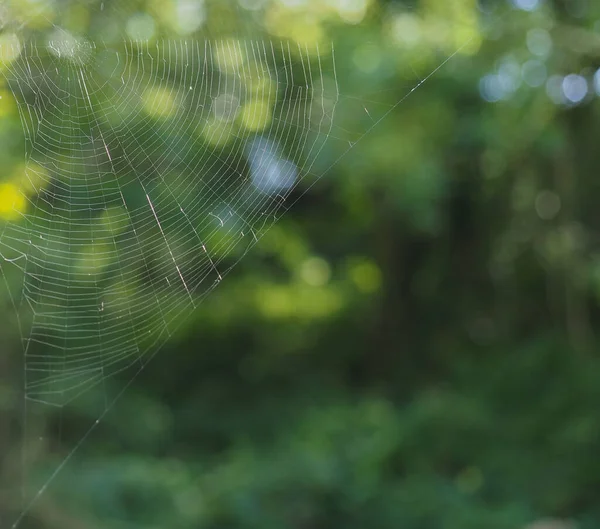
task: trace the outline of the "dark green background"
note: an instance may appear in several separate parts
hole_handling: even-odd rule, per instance
[[[460,30],[478,20],[480,47],[457,55],[416,90],[342,158],[271,230],[197,309],[92,432],[24,520],[24,527],[74,528],[392,528],[413,529],[520,528],[541,519],[556,518],[565,524],[534,526],[539,529],[600,527],[600,368],[596,336],[600,288],[598,148],[600,106],[591,81],[600,63],[600,6],[592,2],[546,1],[530,13],[501,2],[487,14],[472,1],[428,1],[411,3],[372,1],[363,22],[355,26],[321,10],[324,3],[308,2],[294,16],[321,21],[325,38],[335,41],[340,90],[359,99],[342,99],[333,135],[343,130],[358,137],[371,127],[363,109],[371,108],[377,120],[462,43]],[[490,104],[478,92],[481,77],[535,59],[526,44],[531,28],[548,30],[553,46],[544,61],[548,75],[582,74],[588,80],[589,96],[579,105],[556,104],[543,86],[533,88],[523,83],[506,99]],[[14,510],[18,466],[21,353],[11,305],[3,293],[0,406],[6,419],[0,433],[0,453],[6,456],[2,512]],[[97,417],[98,410],[83,397],[48,422],[49,448],[29,478],[57,467]],[[18,113],[5,102],[0,108],[0,175],[8,181],[23,157]],[[390,38],[390,23],[403,11],[419,19],[423,34],[413,47]],[[232,25],[249,23],[241,7],[219,15],[220,3],[209,3],[210,37],[229,34]],[[154,5],[131,1],[125,8],[154,14],[159,36],[173,33]],[[347,148],[333,138],[325,151],[321,172]],[[100,2],[80,4],[90,16],[83,29],[93,35]],[[558,195],[561,210],[546,216],[539,204]],[[116,394],[129,379],[125,375],[106,381]],[[68,1],[55,8],[68,13]]]

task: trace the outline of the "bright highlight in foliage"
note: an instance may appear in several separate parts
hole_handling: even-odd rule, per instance
[[[373,293],[380,289],[382,284],[382,278],[380,269],[372,262],[368,260],[362,260],[354,263],[349,270],[349,277],[359,290],[364,293]]]
[[[221,119],[211,118],[204,126],[201,131],[202,136],[207,143],[215,147],[221,147],[226,145],[233,139],[233,131],[231,123]]]
[[[256,304],[258,309],[264,317],[271,319],[278,319],[282,320],[294,318],[304,320],[321,319],[331,317],[344,307],[345,299],[337,289],[316,287],[307,289],[305,285],[264,285],[261,289],[256,292]]]
[[[126,25],[126,30],[127,34],[131,39],[136,40],[144,41],[152,39],[154,37],[156,30],[155,22],[152,16],[146,13],[136,13],[129,18]]]
[[[245,128],[251,131],[259,131],[265,129],[270,124],[272,117],[272,111],[269,103],[261,100],[247,102],[243,107],[241,113],[241,122]]]
[[[177,103],[171,92],[168,88],[152,87],[145,91],[143,98],[144,108],[147,113],[153,117],[165,119],[173,116],[177,109]]]
[[[97,274],[103,271],[111,262],[114,255],[109,244],[90,244],[83,249],[77,266],[77,271],[82,274],[87,275]]]
[[[274,79],[271,78],[266,67],[262,65],[252,65],[249,69],[250,71],[243,79],[245,87],[248,93],[260,98],[274,100],[277,96],[277,84]]]
[[[331,269],[329,263],[325,260],[319,257],[311,257],[303,262],[300,267],[300,276],[304,282],[311,286],[319,287],[327,284],[331,277]]]
[[[21,52],[22,46],[18,37],[12,33],[7,33],[0,36],[0,66],[4,64],[9,64],[18,58]]]
[[[7,220],[15,220],[26,210],[26,202],[25,198],[18,188],[13,184],[9,183],[0,184],[0,218]]]
[[[232,39],[216,43],[213,53],[213,58],[219,69],[223,72],[238,72],[241,67],[245,62],[246,56],[239,41]]]

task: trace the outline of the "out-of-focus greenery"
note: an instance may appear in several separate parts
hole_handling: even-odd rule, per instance
[[[510,529],[530,526],[539,529],[600,527],[600,365],[595,334],[600,288],[598,149],[600,102],[600,4],[584,0],[525,1],[482,6],[470,0],[375,1],[241,1],[237,9],[218,11],[226,2],[205,0],[202,21],[186,38],[236,34],[250,16],[260,21],[264,35],[313,42],[334,40],[341,91],[354,96],[346,107],[341,99],[335,130],[368,131],[373,97],[388,110],[463,43],[469,44],[407,98],[353,148],[266,235],[192,315],[119,400],[40,497],[24,527],[79,527],[286,528]],[[7,5],[36,32],[52,31],[49,21],[91,38],[151,27],[157,37],[182,33],[176,6],[202,2],[122,1],[134,21],[106,17],[100,1],[51,3],[15,0]],[[3,511],[14,505],[19,423],[21,354],[14,312],[3,292],[0,407],[7,418],[0,433],[0,454],[6,454]],[[23,155],[21,127],[13,95],[6,86],[0,87],[0,215],[5,222],[27,204],[19,202]],[[46,461],[61,462],[85,432],[77,422],[98,417],[83,398],[62,413],[61,424],[50,429]],[[344,150],[333,137],[324,158],[334,162]],[[105,382],[120,387],[127,381],[116,377]]]

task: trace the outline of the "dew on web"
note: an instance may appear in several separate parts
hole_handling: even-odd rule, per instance
[[[17,31],[4,34],[0,41],[1,70],[16,102],[23,129],[25,153],[22,179],[2,194],[12,196],[0,230],[0,268],[16,315],[22,351],[21,501],[13,527],[19,525],[60,472],[162,345],[184,325],[188,316],[295,202],[347,155],[393,111],[458,54],[469,39],[444,54],[419,74],[407,63],[408,84],[395,94],[345,89],[338,84],[338,68],[359,70],[350,79],[368,78],[373,49],[365,48],[353,58],[336,56],[336,45],[304,43],[289,38],[191,38],[186,35],[208,16],[198,12],[179,27],[184,38],[136,39],[134,35],[155,33],[156,28],[147,16],[128,19],[125,35],[109,41],[80,37],[52,22],[44,39],[25,38]],[[63,426],[66,409],[75,410],[74,426]],[[112,8],[107,1],[97,7],[102,17]],[[250,2],[249,12],[260,9]]]

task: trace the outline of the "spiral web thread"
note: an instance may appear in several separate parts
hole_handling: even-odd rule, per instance
[[[294,59],[290,46],[268,42],[227,43],[163,41],[153,45],[125,42],[124,53],[114,52],[116,68],[124,60],[123,74],[109,76],[118,83],[108,101],[102,97],[108,86],[97,82],[88,64],[81,63],[76,56],[62,62],[33,44],[27,47],[25,59],[13,70],[18,79],[20,111],[26,124],[27,174],[31,189],[22,223],[8,225],[2,236],[2,255],[23,271],[23,295],[18,305],[31,311],[31,330],[25,339],[26,398],[61,407],[103,379],[134,364],[143,364],[146,354],[170,333],[171,325],[197,304],[198,298],[218,284],[231,266],[227,259],[252,245],[285,208],[285,200],[312,166],[330,130],[337,93],[325,102],[324,84],[314,85],[308,53],[299,46]],[[162,122],[142,113],[141,99],[153,106],[152,97],[173,112]],[[233,136],[227,150],[199,148],[197,139],[201,132],[212,145],[225,133]],[[233,131],[232,120],[241,107],[245,112],[246,130]],[[215,64],[220,53],[234,68],[224,76]],[[298,81],[288,63],[299,61],[306,76]],[[283,143],[294,145],[289,160],[278,152]],[[274,106],[270,125],[257,135],[251,131],[259,129]],[[248,84],[259,86],[256,94],[248,95]],[[138,284],[139,296],[128,291],[131,284]],[[252,62],[237,64],[240,56],[252,57]],[[166,141],[160,134],[162,127],[170,127]],[[177,75],[180,82],[165,82]],[[251,97],[256,103],[244,106]],[[131,204],[141,195],[141,203]]]

